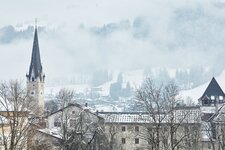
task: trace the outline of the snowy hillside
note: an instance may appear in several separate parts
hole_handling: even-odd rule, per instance
[[[210,82],[209,80],[208,82],[202,85],[190,90],[182,91],[181,90],[180,95],[184,98],[190,97],[193,101],[193,102],[198,103],[198,100],[202,95],[206,89]],[[224,92],[225,90],[225,69],[219,76],[215,77],[215,78],[222,89]]]
[[[90,91],[95,89],[99,89],[99,91],[98,91],[101,96],[108,96],[109,94],[110,86],[111,84],[116,82],[117,81],[117,77],[119,73],[120,72],[115,72],[113,75],[113,76],[112,80],[101,85],[96,87],[92,87],[92,86],[86,84],[70,85],[55,86],[51,87],[46,87],[45,92],[47,96],[49,95],[53,95],[57,93],[60,89],[65,88],[71,89],[75,91],[77,93],[85,93],[90,92]],[[123,79],[124,83],[130,82],[131,87],[135,89],[140,86],[143,81],[144,77],[143,76],[143,70],[136,70],[134,71],[128,71],[123,73]]]
[[[48,95],[57,93],[60,89],[65,88],[72,89],[76,91],[78,93],[86,93],[91,91],[92,90],[98,89],[99,94],[102,96],[107,96],[109,95],[110,85],[113,83],[117,82],[117,78],[119,73],[120,73],[119,71],[115,71],[112,75],[112,80],[104,83],[104,84],[101,85],[96,87],[92,87],[91,85],[83,84],[68,85],[64,85],[52,86],[46,87],[45,93]],[[145,77],[144,73],[144,69],[138,69],[140,70],[135,70],[122,72],[122,74],[124,85],[125,86],[128,81],[133,89],[135,89],[139,88],[143,81]],[[152,70],[151,75],[155,76],[159,76],[159,73],[162,68],[155,68],[153,69]],[[170,77],[173,78],[175,73],[175,70],[173,69],[167,69],[168,72]]]
[[[57,93],[60,89],[65,88],[71,89],[75,91],[77,93],[81,93],[86,94],[92,92],[96,92],[101,96],[109,96],[111,83],[112,84],[116,82],[117,82],[118,74],[121,72],[117,71],[112,74],[112,79],[109,81],[99,86],[94,87],[88,84],[70,84],[54,86],[50,87],[46,87],[45,91],[47,100]],[[124,85],[122,86],[126,86],[126,83],[129,82],[131,87],[135,90],[135,89],[139,88],[143,81],[146,75],[144,69],[139,69],[141,70],[137,70],[127,71],[122,73]],[[204,92],[208,85],[211,79],[209,79],[209,81],[202,85],[190,90],[185,90],[180,92],[180,96],[185,100],[189,97],[197,104],[198,100]],[[225,90],[225,71],[223,71],[219,76],[215,77],[222,89]],[[174,78],[176,73],[176,69],[166,69],[170,77],[170,78]],[[151,71],[151,75],[156,76],[160,76],[159,73],[160,68],[153,68]]]
[[[90,90],[91,87],[88,85],[83,84],[81,85],[69,85],[61,86],[47,87],[45,89],[45,94],[47,95],[51,94],[52,95],[56,94],[60,89],[65,88],[73,90],[78,93],[85,93],[89,90]]]

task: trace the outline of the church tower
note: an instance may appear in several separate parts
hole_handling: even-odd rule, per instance
[[[32,109],[36,115],[41,116],[44,114],[44,84],[45,76],[43,72],[40,55],[38,39],[37,27],[35,26],[34,36],[32,52],[31,61],[29,69],[29,73],[26,75],[27,79],[27,92],[31,99]]]

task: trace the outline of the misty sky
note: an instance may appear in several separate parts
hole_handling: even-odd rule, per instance
[[[218,67],[224,70],[225,58],[225,0],[22,0],[18,1],[12,0],[0,0],[0,19],[1,17],[0,29],[10,25],[15,27],[16,31],[25,30],[27,26],[34,25],[35,18],[37,18],[39,26],[45,27],[45,31],[39,33],[39,41],[43,67],[47,77],[51,79],[61,77],[72,77],[75,73],[84,72],[90,72],[94,70],[103,69],[119,70],[140,69],[148,67],[156,67],[187,68],[193,65],[200,65],[206,67]],[[32,44],[33,36],[29,38],[17,38],[7,43],[0,43],[0,63],[1,73],[0,80],[5,80],[18,78],[25,80],[25,75],[28,70],[30,62]],[[0,31],[0,38],[5,38],[6,34]]]

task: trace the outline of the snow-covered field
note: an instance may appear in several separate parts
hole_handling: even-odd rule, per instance
[[[90,92],[93,87],[91,87],[90,85],[84,84],[78,84],[76,85],[64,85],[60,86],[46,87],[45,91],[46,95],[53,94],[53,95],[59,91],[60,89],[65,88],[74,90],[77,93],[85,93]],[[123,77],[124,83],[129,82],[130,82],[131,87],[135,89],[140,86],[143,80],[143,70],[134,70],[136,71],[131,71],[125,72],[123,73]],[[109,94],[110,85],[113,83],[114,83],[117,81],[117,77],[119,73],[117,72],[113,74],[113,78],[112,80],[101,85],[97,87],[94,87],[95,88],[101,89],[99,92],[100,95],[103,96],[108,96]]]
[[[65,88],[73,90],[77,93],[85,93],[90,90],[91,87],[90,86],[85,84],[80,84],[82,85],[76,84],[78,85],[66,85],[62,86],[46,87],[45,90],[45,94],[47,95],[51,94],[53,95],[60,91],[60,89]]]
[[[123,81],[125,84],[125,86],[127,82],[129,82],[132,88],[135,89],[139,88],[143,81],[145,77],[144,74],[144,70],[142,69],[138,69],[140,70],[135,70],[123,72]],[[46,87],[45,92],[48,95],[57,93],[60,89],[65,88],[72,89],[76,91],[74,92],[81,93],[85,93],[92,90],[90,89],[94,88],[89,85],[85,84],[86,85],[80,84],[78,85],[64,85],[52,86]],[[105,83],[97,87],[94,87],[95,88],[101,89],[99,92],[100,95],[104,96],[108,96],[110,87],[111,84],[116,82],[118,77],[119,71],[117,71],[113,73],[113,77],[111,81]],[[175,76],[176,69],[167,69],[169,74],[171,78]],[[160,69],[163,69],[161,68],[155,68],[153,69],[152,70],[154,75],[157,75]]]

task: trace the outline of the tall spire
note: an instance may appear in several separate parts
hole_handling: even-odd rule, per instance
[[[33,44],[32,53],[31,61],[29,71],[29,75],[28,73],[27,77],[29,81],[34,81],[39,78],[41,82],[42,80],[43,82],[44,78],[42,68],[41,60],[40,55],[38,39],[37,26],[36,20],[35,19],[35,28]]]

